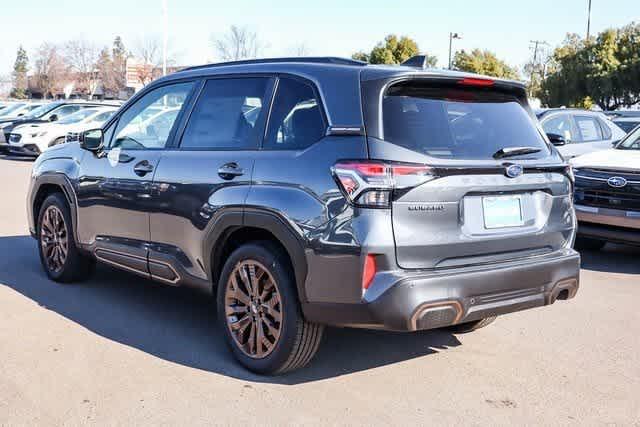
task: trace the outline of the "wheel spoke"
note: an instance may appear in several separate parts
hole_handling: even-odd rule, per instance
[[[258,262],[253,260],[243,260],[237,264],[227,280],[224,297],[225,313],[229,330],[239,349],[249,356],[255,358],[263,358],[269,355],[276,346],[281,334],[282,324],[281,301],[279,291],[277,286],[268,270]]]

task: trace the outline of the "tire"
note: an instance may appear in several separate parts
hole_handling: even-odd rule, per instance
[[[606,245],[606,241],[599,240],[583,237],[577,237],[575,243],[574,247],[579,250],[598,251],[602,249]]]
[[[256,242],[243,245],[234,251],[226,261],[221,274],[217,291],[217,304],[218,320],[223,331],[226,343],[237,360],[250,371],[265,375],[278,375],[301,368],[309,363],[317,351],[323,335],[324,326],[307,322],[302,315],[293,273],[284,253],[279,247],[269,242]],[[256,345],[261,329],[264,344]],[[246,284],[256,284],[257,292],[250,290]]]
[[[76,246],[69,207],[65,198],[61,193],[53,193],[45,199],[38,214],[37,233],[38,249],[42,265],[48,277],[57,282],[66,283],[84,280],[91,276],[95,266],[95,261],[82,254]],[[57,250],[52,246],[58,246],[58,257],[54,256],[52,251]],[[51,238],[51,234],[57,234],[56,238]]]
[[[487,326],[492,323],[496,320],[497,316],[493,316],[475,321],[469,322],[453,325],[447,328],[449,330],[455,333],[468,333]]]

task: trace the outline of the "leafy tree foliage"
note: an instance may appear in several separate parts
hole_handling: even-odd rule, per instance
[[[487,50],[474,49],[470,53],[463,50],[456,52],[453,63],[454,68],[463,71],[487,75],[500,78],[515,79],[519,78],[518,72],[516,68],[511,67],[503,61],[497,58],[495,54]]]
[[[370,53],[361,51],[353,54],[351,58],[375,64],[400,64],[412,57],[419,54],[419,49],[417,43],[410,38],[405,36],[400,37],[392,34],[385,37],[384,41],[377,44]],[[427,55],[427,65],[431,67],[435,67],[437,63],[437,57]]]
[[[631,106],[640,102],[640,24],[633,23],[622,28],[605,30],[596,37],[586,40],[575,34],[569,34],[561,46],[554,51],[547,75],[542,84],[538,95],[545,104],[552,106],[582,106],[594,103],[604,110],[611,110],[626,106]]]
[[[28,58],[26,52],[21,45],[17,51],[16,59],[14,64],[13,73],[13,85],[10,97],[21,99],[27,98],[27,84]]]

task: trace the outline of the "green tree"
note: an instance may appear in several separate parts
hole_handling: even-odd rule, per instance
[[[384,41],[379,43],[368,53],[361,51],[357,52],[352,55],[353,59],[361,60],[373,64],[399,64],[420,53],[417,43],[412,39],[405,36],[399,37],[392,34],[385,37]],[[427,55],[427,65],[431,67],[435,67],[438,59],[434,56]]]
[[[539,96],[548,106],[585,106],[592,102],[605,110],[634,105],[640,102],[640,24],[633,23],[619,29],[608,29],[587,41],[574,34],[568,35],[562,45],[555,49],[546,79],[542,83]]]
[[[20,99],[23,99],[27,97],[27,91],[28,83],[27,79],[28,63],[28,57],[26,52],[21,45],[17,51],[16,59],[14,65],[12,77],[13,77],[13,85],[10,96]]]
[[[474,49],[470,53],[463,50],[456,52],[453,63],[454,68],[458,70],[480,74],[501,78],[514,79],[518,79],[519,75],[517,69],[510,66],[503,61],[497,58],[495,54],[487,50]]]

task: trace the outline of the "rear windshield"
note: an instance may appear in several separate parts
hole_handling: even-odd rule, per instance
[[[413,81],[394,85],[387,90],[383,102],[384,140],[428,156],[450,159],[491,159],[501,149],[517,147],[529,147],[539,149],[537,153],[519,155],[516,159],[536,159],[550,155],[549,148],[533,123],[531,116],[515,96],[490,88],[461,88],[457,86],[438,86]]]

